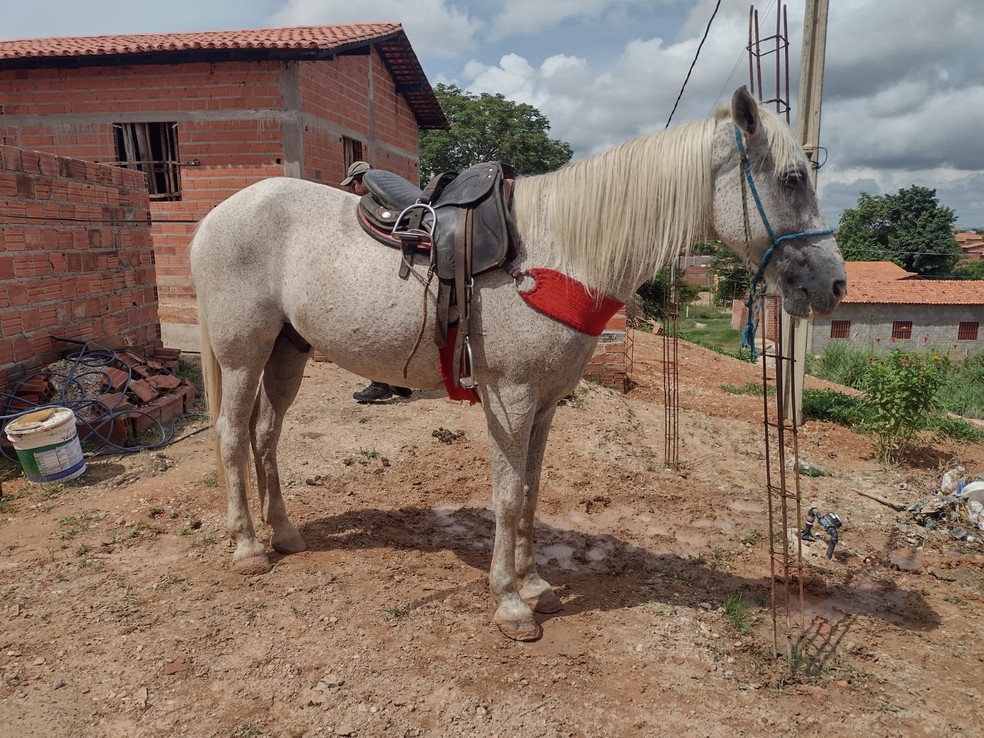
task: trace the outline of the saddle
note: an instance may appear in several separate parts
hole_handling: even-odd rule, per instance
[[[511,183],[517,173],[510,167],[493,162],[473,165],[459,174],[443,173],[438,175],[422,190],[395,173],[379,170],[369,170],[362,179],[369,191],[360,201],[357,211],[359,223],[367,233],[383,244],[402,250],[403,256],[399,277],[408,278],[416,254],[428,254],[431,270],[439,278],[435,343],[442,350],[448,344],[449,329],[457,325],[456,336],[462,347],[454,353],[453,387],[474,388],[471,372],[471,353],[468,335],[472,280],[474,276],[501,266],[515,257],[518,238],[510,207]],[[457,316],[453,315],[450,307],[457,307]]]

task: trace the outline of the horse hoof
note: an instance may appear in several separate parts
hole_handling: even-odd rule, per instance
[[[563,606],[561,601],[552,589],[548,588],[539,593],[528,597],[523,597],[523,601],[534,611],[539,613],[548,614],[559,612]]]
[[[271,541],[271,546],[276,552],[287,555],[306,551],[308,547],[300,534],[295,530],[292,535],[274,536]]]
[[[268,572],[273,568],[267,556],[263,554],[242,559],[234,562],[234,568],[237,573],[246,576],[252,576],[264,574]]]
[[[541,626],[533,620],[507,621],[496,619],[496,623],[501,632],[507,637],[513,640],[527,642],[538,640],[542,635],[543,631]]]

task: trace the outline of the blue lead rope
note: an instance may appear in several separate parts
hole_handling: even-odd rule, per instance
[[[832,229],[799,232],[778,237],[777,238],[766,215],[765,210],[753,179],[749,161],[743,142],[740,130],[736,124],[734,130],[742,168],[762,221],[771,242],[770,246],[763,255],[760,265],[752,280],[749,298],[746,303],[747,313],[746,324],[742,332],[741,348],[748,348],[753,362],[758,356],[754,344],[758,321],[753,318],[753,309],[758,288],[764,277],[767,267],[779,244],[785,241],[803,237],[832,235]]]

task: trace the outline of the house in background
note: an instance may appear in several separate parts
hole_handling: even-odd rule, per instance
[[[962,357],[984,350],[984,333],[980,330],[984,318],[984,280],[953,281],[919,279],[891,262],[846,262],[848,294],[831,315],[813,320],[811,354],[821,354],[829,343],[843,341],[866,349],[885,352],[897,348],[914,351],[935,348],[946,350],[951,356]]]
[[[60,38],[0,42],[0,144],[135,169],[146,173],[151,200],[152,232],[159,295],[162,301],[193,297],[187,249],[196,223],[218,203],[257,180],[275,176],[297,177],[336,186],[351,162],[359,158],[418,182],[419,130],[447,128],[448,122],[400,24],[374,23],[345,25],[218,32]]]
[[[967,264],[982,261],[984,261],[984,235],[973,231],[957,232],[954,237],[963,252],[957,264]]]

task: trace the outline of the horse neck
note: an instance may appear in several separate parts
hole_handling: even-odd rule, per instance
[[[591,288],[625,301],[673,256],[707,233],[710,221],[711,188],[710,153],[714,124],[711,118],[633,140],[548,174],[518,180],[515,195],[517,223],[527,250],[529,265],[558,269]]]

